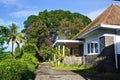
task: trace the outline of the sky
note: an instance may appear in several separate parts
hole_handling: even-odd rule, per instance
[[[56,10],[60,9],[64,10],[68,10],[72,12],[77,12],[87,16],[93,20],[94,20],[96,16],[97,16],[112,4],[116,4],[120,5],[120,2],[111,0],[0,0],[0,25],[8,26],[9,25],[12,23],[14,23],[19,26],[20,26],[20,29],[23,29],[24,27],[24,21],[29,17],[27,16],[34,15],[38,15],[38,13],[45,10],[46,8],[48,11],[52,10]]]
[[[8,26],[9,25],[12,23],[14,23],[20,27],[20,29],[21,31],[24,27],[24,21],[27,20],[28,16],[33,15],[38,15],[38,13],[47,9],[48,11],[53,10],[57,10],[61,9],[64,10],[68,10],[72,12],[75,12],[80,13],[87,16],[92,20],[94,20],[96,16],[97,16],[101,13],[107,8],[111,5],[114,4],[120,5],[120,2],[111,0],[0,0],[0,25]]]

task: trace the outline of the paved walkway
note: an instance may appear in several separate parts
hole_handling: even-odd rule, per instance
[[[78,74],[75,73],[70,71],[56,70],[51,69],[50,64],[48,63],[42,63],[38,68],[36,72],[35,71],[36,77],[35,75],[35,80],[85,80],[83,77]]]

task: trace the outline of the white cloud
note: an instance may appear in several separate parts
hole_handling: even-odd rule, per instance
[[[105,8],[101,9],[98,10],[94,11],[93,11],[87,14],[86,15],[92,20],[93,20],[102,13],[105,9]]]
[[[21,9],[30,9],[31,7],[32,6],[28,6],[24,4],[24,0],[0,0],[0,3],[4,5],[5,7],[16,6],[16,8]],[[37,8],[35,7],[33,6],[33,8]]]
[[[14,12],[9,15],[12,16],[19,18],[27,17],[31,15],[37,15],[39,11],[35,10],[37,11],[31,10],[24,10],[22,11]]]
[[[8,26],[9,25],[13,23],[16,23],[14,24],[18,25],[20,24],[14,21],[6,21],[0,18],[0,25]]]
[[[6,24],[5,23],[3,19],[0,19],[0,25]]]
[[[1,3],[7,6],[10,5],[17,5],[19,1],[20,0],[0,0],[0,4]]]

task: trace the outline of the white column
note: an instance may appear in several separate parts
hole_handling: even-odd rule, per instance
[[[60,54],[60,44],[58,47],[58,54]]]
[[[63,58],[65,55],[65,45],[63,45]]]
[[[58,47],[58,56],[60,53],[60,44]],[[60,60],[58,60],[58,66],[60,64]]]

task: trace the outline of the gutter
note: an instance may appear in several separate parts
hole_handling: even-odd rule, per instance
[[[100,28],[113,29],[120,29],[120,26],[116,25],[112,25],[102,24],[98,24],[97,26],[91,29],[79,36],[76,38],[82,38],[95,30],[99,29]]]

